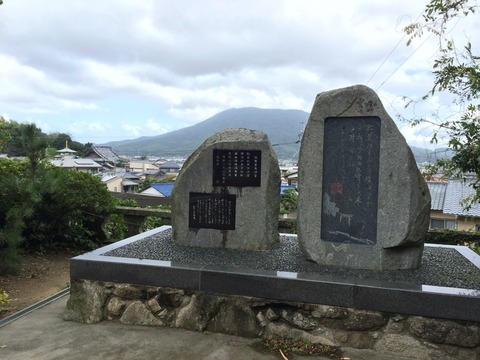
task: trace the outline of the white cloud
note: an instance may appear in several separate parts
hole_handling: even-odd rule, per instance
[[[162,123],[158,122],[153,119],[148,119],[145,124],[144,127],[145,135],[151,135],[149,136],[162,134],[168,132],[168,127],[165,127]]]
[[[377,0],[330,2],[282,0],[251,0],[232,2],[182,0],[178,2],[163,0],[105,0],[95,3],[85,2],[8,0],[1,7],[0,28],[3,43],[0,52],[0,109],[18,120],[28,117],[53,129],[67,129],[83,138],[91,131],[120,139],[168,131],[203,120],[227,108],[253,106],[268,108],[294,108],[309,111],[318,92],[365,82],[378,70],[368,85],[377,90],[388,112],[425,115],[425,111],[442,105],[444,99],[439,98],[405,111],[397,99],[403,94],[416,99],[425,94],[431,85],[430,71],[436,46],[435,41],[417,42],[406,48],[402,27],[419,16],[426,5],[416,0],[386,2]],[[143,123],[125,114],[121,102],[126,98],[143,100],[138,106],[140,119],[150,119]],[[475,29],[479,22],[473,19],[464,30],[459,24],[455,31]],[[380,65],[396,44],[400,43],[380,69]],[[410,137],[420,136],[407,132]]]
[[[127,135],[128,133],[127,137],[130,138],[133,136],[140,136],[142,133],[142,128],[143,127],[134,125],[124,123],[119,127],[124,130]]]

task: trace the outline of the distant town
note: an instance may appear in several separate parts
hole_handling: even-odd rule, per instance
[[[53,165],[78,171],[85,172],[99,176],[110,192],[115,193],[131,193],[159,197],[170,197],[175,180],[187,158],[183,157],[126,156],[118,155],[110,146],[98,145],[92,145],[83,157],[78,157],[75,151],[69,148],[67,142],[65,148],[58,150],[55,158],[51,161]],[[430,175],[426,179],[432,198],[430,228],[435,229],[480,230],[480,206],[474,205],[466,210],[462,204],[468,197],[473,195],[474,191],[467,181],[455,179],[445,179],[439,175]],[[298,166],[290,160],[280,160],[282,193],[286,188],[293,188],[297,192],[298,178]],[[419,164],[420,169],[427,164]]]

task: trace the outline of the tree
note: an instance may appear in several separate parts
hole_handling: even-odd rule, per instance
[[[283,191],[283,192],[280,197],[281,211],[283,213],[289,213],[293,212],[297,209],[298,195],[296,189],[292,188],[288,188]]]
[[[0,169],[0,274],[15,274],[19,272],[21,268],[21,257],[19,251],[21,245],[23,241],[23,231],[26,225],[25,219],[32,213],[33,200],[37,199],[31,196],[31,188],[21,178],[22,174],[18,175],[18,168],[9,165],[5,166],[7,162],[13,162],[13,160],[3,159]]]
[[[21,267],[21,257],[19,251],[20,246],[24,239],[23,235],[26,225],[26,219],[32,215],[35,204],[40,201],[38,190],[37,176],[40,170],[41,162],[45,157],[45,151],[47,144],[39,129],[33,124],[19,126],[18,130],[18,135],[15,139],[15,143],[18,148],[25,152],[27,159],[26,165],[28,170],[25,177],[17,171],[8,171],[16,168],[13,166],[2,166],[2,171],[6,171],[0,177],[0,267],[0,273],[17,273]]]
[[[469,39],[460,45],[461,40],[447,37],[450,33],[451,28],[457,24],[463,17],[476,15],[478,8],[474,0],[431,0],[426,6],[422,20],[411,24],[406,27],[405,32],[409,35],[408,46],[415,38],[425,36],[426,32],[432,34],[438,39],[438,53],[433,65],[434,82],[432,88],[421,100],[425,100],[438,92],[445,92],[451,94],[453,103],[459,107],[460,113],[457,117],[435,120],[418,119],[411,121],[414,125],[424,122],[428,122],[436,125],[438,130],[432,135],[432,142],[437,142],[438,131],[445,131],[449,137],[448,146],[456,153],[451,159],[438,161],[436,165],[444,170],[446,175],[462,178],[465,173],[474,173],[474,179],[471,184],[476,191],[476,195],[470,199],[465,204],[467,208],[480,200],[480,104],[478,98],[480,91],[480,57],[476,55]]]
[[[71,135],[64,133],[59,133],[50,133],[46,135],[49,146],[58,150],[62,149],[67,147],[73,150],[77,151],[80,156],[91,146],[91,143],[83,144],[79,142],[72,140]]]
[[[40,192],[41,201],[35,204],[33,213],[24,232],[25,238],[25,246],[32,249],[39,249],[65,247],[71,247],[89,249],[93,248],[105,239],[102,229],[102,225],[106,218],[114,209],[113,199],[106,186],[99,178],[84,172],[78,172],[56,167],[47,170],[41,179],[42,185]]]
[[[2,152],[4,148],[9,137],[9,135],[7,131],[5,130],[6,124],[6,120],[2,117],[0,115],[0,152]]]
[[[29,170],[30,178],[34,183],[41,163],[46,157],[46,150],[48,146],[46,138],[34,124],[20,125],[19,136],[15,140],[15,145],[22,150],[29,161]]]
[[[47,135],[48,142],[50,147],[54,147],[58,150],[65,148],[66,147],[68,142],[68,147],[70,147],[72,143],[72,140],[70,135],[63,133],[51,133]]]
[[[0,121],[0,134],[5,134],[0,136],[3,141],[3,150],[1,150],[11,156],[27,156],[26,150],[27,152],[26,146],[28,142],[27,136],[38,138],[38,139],[45,138],[46,135],[41,132],[41,129],[37,128],[34,124],[22,124],[17,122],[13,120],[6,121],[2,118]],[[28,134],[25,132],[27,131],[31,132]],[[28,126],[29,130],[26,129]],[[23,136],[23,140],[21,139]]]
[[[9,144],[24,154],[26,160],[22,161],[7,159],[0,159],[0,274],[9,273],[17,273],[21,268],[20,246],[43,250],[50,247],[59,247],[92,248],[104,239],[101,227],[107,215],[113,211],[113,200],[105,185],[98,178],[88,174],[50,166],[43,161],[46,155],[47,137],[33,124],[10,123],[6,126],[11,126],[15,133],[14,140]]]

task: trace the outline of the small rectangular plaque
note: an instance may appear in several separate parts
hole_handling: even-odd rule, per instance
[[[380,140],[381,120],[377,117],[338,117],[326,119],[324,129],[322,195],[321,238],[326,241],[357,244],[374,245],[377,241],[377,226]]]
[[[202,228],[228,230],[235,230],[236,202],[236,196],[235,194],[201,193],[191,192],[189,195],[189,228]]]
[[[214,149],[213,152],[213,186],[225,186],[248,187],[257,187],[261,186],[261,150],[236,150]]]

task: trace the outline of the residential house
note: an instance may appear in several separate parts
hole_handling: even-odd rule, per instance
[[[179,173],[181,168],[181,166],[177,163],[173,161],[167,161],[160,165],[159,168],[162,172],[166,174],[169,173]]]
[[[122,173],[105,175],[102,179],[102,181],[106,184],[108,189],[112,192],[129,193],[133,193],[137,191],[139,184],[141,180],[138,175],[130,172],[126,172]]]
[[[121,158],[114,152],[112,148],[108,146],[92,145],[85,155],[84,158],[92,159],[101,165],[105,170],[110,171],[114,169],[116,164]]]
[[[298,170],[296,171],[285,175],[284,180],[285,178],[286,182],[288,185],[297,187],[298,185]]]
[[[130,172],[143,173],[147,171],[158,171],[159,167],[149,160],[130,160],[128,164],[127,163],[127,167]]]
[[[164,179],[165,177],[165,173],[158,169],[154,170],[147,170],[139,174],[141,178],[146,179],[159,181]]]
[[[122,192],[128,193],[132,193],[137,191],[139,184],[141,181],[140,177],[136,174],[131,172],[126,172],[119,174],[122,178],[122,187],[123,191]]]
[[[99,172],[102,168],[102,166],[96,162],[90,159],[78,158],[71,156],[63,156],[62,158],[58,158],[51,160],[52,165],[77,171],[86,172],[91,174],[95,174]]]
[[[430,216],[430,229],[454,229],[466,231],[471,230],[480,230],[480,205],[473,205],[468,211],[464,207],[464,201],[475,193],[474,189],[466,182],[462,180],[449,180],[448,182],[432,181],[427,182],[430,192],[432,200]]]
[[[112,192],[123,192],[123,187],[122,182],[123,180],[121,176],[115,175],[113,175],[109,174],[111,175],[106,175],[102,177],[101,181],[106,184],[109,191]]]
[[[174,182],[171,182],[167,183],[153,183],[146,189],[140,192],[140,194],[145,195],[163,197],[167,197],[171,196],[172,190],[173,190]]]

